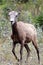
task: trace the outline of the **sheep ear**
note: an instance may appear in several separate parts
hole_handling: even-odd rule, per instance
[[[7,13],[9,14],[7,15],[11,15],[11,11]]]
[[[16,15],[18,15],[18,12],[16,12]]]

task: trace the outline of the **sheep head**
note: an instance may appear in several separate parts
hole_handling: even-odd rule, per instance
[[[12,24],[13,25],[16,21],[16,19],[19,13],[15,11],[10,11],[8,15],[9,15],[10,21]]]

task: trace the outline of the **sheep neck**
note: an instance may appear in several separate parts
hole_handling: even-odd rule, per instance
[[[13,35],[18,33],[17,28],[17,22],[16,22],[12,25],[11,23],[12,27],[12,31]]]

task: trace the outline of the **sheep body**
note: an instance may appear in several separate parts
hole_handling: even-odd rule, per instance
[[[27,23],[24,23],[20,21],[18,22],[17,23],[17,30],[20,38],[18,39],[23,40],[26,42],[34,41],[34,38],[36,38],[37,34],[35,27],[31,24]],[[15,40],[13,41],[18,41],[17,35],[11,35],[11,38]],[[24,42],[24,44],[25,44],[25,43]]]

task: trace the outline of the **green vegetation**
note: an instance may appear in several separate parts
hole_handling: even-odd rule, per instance
[[[10,8],[12,10],[14,10],[21,11],[21,15],[20,19],[22,19],[23,18],[25,22],[25,19],[29,18],[29,17],[30,16],[32,16],[30,18],[32,19],[34,19],[38,17],[39,15],[39,19],[40,17],[42,19],[43,18],[43,17],[43,15],[40,14],[43,13],[43,0],[0,0],[0,10],[4,11],[2,12],[5,17],[6,14],[6,17],[8,13],[7,9]],[[29,14],[30,13],[31,14],[28,16],[28,15],[28,13],[27,16],[25,17],[23,17],[21,16],[26,15],[26,14],[27,10]],[[39,21],[41,21],[42,22],[38,22],[41,27],[41,23],[43,26],[42,20]],[[37,20],[36,21],[32,20],[34,21],[35,24]],[[25,14],[24,13],[25,10]],[[42,18],[41,17],[42,16],[42,17]]]
[[[22,20],[22,21],[34,24],[37,28],[40,27],[43,31],[43,0],[0,0],[0,38],[2,36],[3,38],[2,34],[3,36],[2,30],[4,30],[5,32],[6,27],[8,31],[9,29],[10,23],[8,17],[8,9],[13,10],[20,11],[21,13],[18,18],[18,20]]]
[[[37,28],[39,26],[40,28],[41,26],[43,31],[43,13],[40,13],[39,15],[33,18],[33,20]]]

